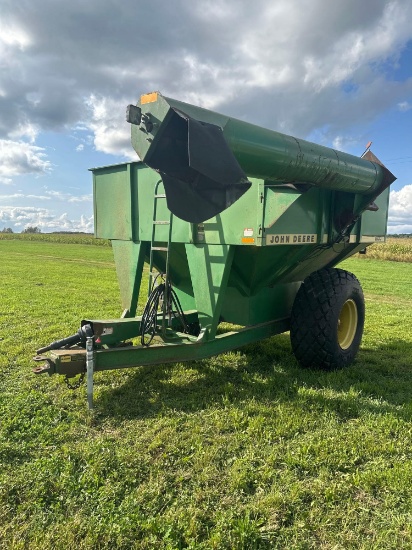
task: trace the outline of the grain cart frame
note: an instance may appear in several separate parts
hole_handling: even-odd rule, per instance
[[[364,320],[364,301],[361,287],[355,276],[335,267],[340,261],[386,238],[389,186],[396,179],[369,150],[360,158],[288,136],[171,99],[155,92],[142,96],[138,104],[127,107],[127,120],[131,124],[132,144],[142,161],[93,169],[95,237],[111,239],[124,312],[121,319],[102,320],[84,319],[77,334],[39,349],[36,361],[46,362],[34,372],[87,377],[89,407],[93,407],[93,372],[104,370],[203,359],[290,330],[293,352],[302,366],[329,369],[338,368],[352,363],[360,345]],[[145,262],[149,264],[148,302],[142,316],[135,316]],[[217,333],[221,320],[243,328]]]

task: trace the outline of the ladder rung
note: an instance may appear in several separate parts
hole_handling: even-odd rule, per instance
[[[157,194],[153,196],[155,197],[153,198],[166,198],[166,194]]]
[[[153,224],[156,225],[170,225],[170,222],[168,221],[158,221],[157,220],[153,221]]]
[[[152,246],[151,249],[153,250],[162,251],[166,251],[167,253],[168,249],[167,247],[156,247]]]

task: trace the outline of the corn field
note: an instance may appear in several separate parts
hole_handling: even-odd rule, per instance
[[[79,244],[88,245],[107,246],[111,246],[110,241],[105,239],[96,239],[93,234],[75,233],[4,233],[0,232],[0,240],[19,240],[28,241],[47,242],[67,244]]]
[[[376,243],[369,247],[368,246],[366,257],[375,259],[403,262],[412,262],[412,238],[404,238],[388,237],[386,243]]]

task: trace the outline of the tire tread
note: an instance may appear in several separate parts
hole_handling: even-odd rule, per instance
[[[363,294],[359,281],[352,273],[338,268],[326,268],[311,274],[302,284],[295,299],[292,311],[290,332],[293,351],[300,364],[305,367],[315,367],[329,370],[341,367],[352,362],[359,346],[363,328],[364,317]],[[350,352],[337,354],[337,347],[336,332],[331,325],[336,320],[342,306],[342,296],[349,289],[359,295],[363,309],[359,312],[360,336]],[[341,347],[338,352],[342,352]]]

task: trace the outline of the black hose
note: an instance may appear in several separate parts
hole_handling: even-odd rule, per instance
[[[140,328],[141,344],[146,347],[150,345],[156,333],[158,315],[160,307],[161,301],[165,299],[166,284],[167,286],[167,302],[163,310],[166,317],[170,317],[179,318],[184,333],[188,333],[189,329],[188,324],[179,300],[170,282],[166,283],[155,284],[159,276],[158,274],[153,283],[151,292],[142,315]]]
[[[80,343],[81,339],[78,333],[75,334],[70,336],[63,339],[59,340],[53,342],[47,346],[38,349],[36,352],[38,355],[46,352],[52,350],[60,349],[65,346],[72,345]]]
[[[81,327],[77,333],[68,337],[53,342],[47,346],[41,348],[36,351],[38,355],[46,352],[52,350],[60,349],[64,347],[79,344],[85,344],[87,338],[93,336],[93,330],[91,324],[86,324]]]

